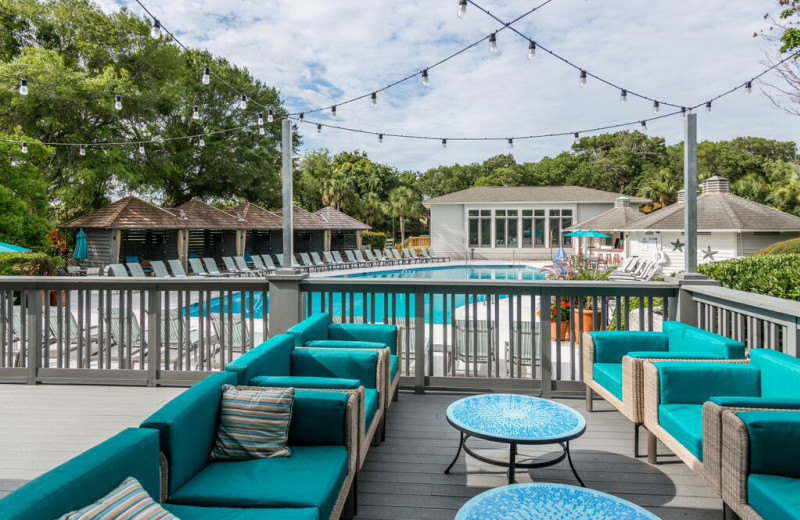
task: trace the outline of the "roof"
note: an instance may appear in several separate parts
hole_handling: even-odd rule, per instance
[[[642,219],[646,216],[636,209],[629,207],[615,207],[590,219],[583,221],[565,229],[565,231],[589,230],[606,231],[614,231],[629,223]]]
[[[169,210],[181,221],[183,228],[192,229],[222,229],[226,230],[235,229],[245,229],[249,228],[246,220],[238,218],[227,212],[214,207],[199,200],[194,199]]]
[[[241,216],[247,222],[249,229],[281,229],[283,225],[283,221],[282,217],[255,204],[246,203],[227,212],[236,217]]]
[[[325,223],[329,226],[329,229],[342,230],[367,230],[372,228],[370,226],[330,206],[326,206],[316,211],[315,214],[322,218]]]
[[[615,193],[577,186],[528,186],[524,187],[474,187],[427,200],[424,205],[441,204],[490,203],[521,203],[552,202],[613,203],[620,195]],[[641,204],[649,202],[648,198],[630,197],[631,202],[635,204]]]
[[[725,192],[712,192],[701,195],[697,200],[697,231],[717,231],[722,230],[745,231],[800,231],[800,218],[774,209],[759,203]],[[654,212],[643,218],[619,228],[626,231],[684,230],[684,211],[685,203],[680,202]]]
[[[165,210],[133,196],[129,196],[66,223],[61,228],[108,229],[186,229],[186,224],[169,211]]]
[[[293,223],[294,229],[303,230],[323,230],[332,229],[322,218],[321,216],[314,213],[311,213],[296,206],[293,206]]]

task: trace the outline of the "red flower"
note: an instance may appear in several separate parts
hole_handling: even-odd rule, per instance
[[[569,308],[569,303],[565,301],[566,302],[562,302],[562,306],[565,308]]]

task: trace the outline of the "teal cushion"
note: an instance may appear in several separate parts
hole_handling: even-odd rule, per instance
[[[750,474],[747,481],[748,503],[764,520],[797,520],[800,509],[800,479],[770,475]]]
[[[775,398],[753,397],[719,396],[712,396],[709,400],[719,406],[725,407],[748,408],[786,409],[800,409],[800,396],[795,398]]]
[[[594,381],[607,390],[620,400],[623,398],[622,387],[622,365],[617,363],[595,363],[593,367]]]
[[[380,350],[388,347],[384,343],[360,341],[336,340],[328,340],[309,341],[304,344],[305,347],[314,348],[328,348],[361,349],[376,349]]]
[[[290,387],[310,389],[357,389],[360,385],[360,381],[355,379],[312,377],[290,376],[259,376],[251,379],[249,385],[271,387]]]
[[[761,370],[761,396],[766,397],[800,397],[800,359],[775,351],[767,349],[750,349],[750,361],[751,365]]]
[[[345,446],[345,433],[346,409],[349,395],[342,392],[318,392],[310,390],[297,390],[292,414],[292,418],[289,430],[289,445],[293,451],[297,445],[320,446]]]
[[[656,332],[636,331],[596,331],[589,333],[593,340],[595,351],[595,363],[621,363],[623,358],[628,352],[641,351],[668,351],[668,340],[665,334]]]
[[[170,496],[170,502],[176,504],[203,506],[252,508],[257,507],[290,508],[301,507],[317,507],[321,519],[329,519],[348,470],[348,454],[344,446],[292,446],[292,457],[216,462],[212,462]]]
[[[376,388],[377,376],[377,367],[379,356],[377,351],[349,351],[324,348],[320,349],[298,349],[293,352],[291,357],[292,367],[292,375],[306,377],[343,378],[359,380],[366,388]]]
[[[252,378],[258,376],[282,376],[290,374],[290,356],[294,348],[295,337],[291,335],[283,334],[274,337],[251,350],[227,365],[225,371],[237,373],[238,385],[249,385]]]
[[[669,338],[669,350],[677,352],[694,352],[724,359],[744,359],[744,344],[731,339],[682,323],[667,321],[662,325],[664,332]]]
[[[397,355],[397,337],[398,329],[396,326],[387,324],[331,324],[328,329],[328,338],[332,340],[360,341],[381,343],[390,349],[393,355]]]
[[[702,404],[713,396],[739,396],[758,397],[760,393],[759,370],[749,365],[735,364],[692,362],[693,363],[671,362],[658,362],[653,365],[658,369],[660,383],[660,403],[665,404]]]
[[[698,459],[702,462],[702,446],[703,442],[702,427],[702,404],[661,404],[658,409],[659,425]]]
[[[105,495],[128,477],[135,477],[151,497],[158,498],[160,487],[158,434],[154,430],[127,429],[26,484],[0,501],[0,516],[4,520],[51,520],[92,503]]]
[[[245,509],[201,507],[166,504],[162,506],[181,520],[319,520],[317,508],[277,509]]]
[[[377,411],[378,407],[379,395],[376,389],[365,389],[365,433],[371,425]]]
[[[680,351],[674,352],[631,352],[626,355],[630,357],[638,359],[661,359],[665,360],[684,359],[722,359],[720,356],[713,354],[694,352]]]
[[[293,335],[295,339],[295,346],[302,346],[310,341],[323,340],[328,339],[328,329],[330,322],[330,316],[326,313],[317,313],[313,315],[287,330],[287,334]]]
[[[759,474],[768,474],[796,478],[800,478],[800,413],[786,412],[756,411],[752,412],[741,412],[737,414],[744,424],[748,432],[750,451],[749,472]]]
[[[390,358],[390,377],[392,384],[397,376],[398,370],[398,359],[396,355],[391,355]]]

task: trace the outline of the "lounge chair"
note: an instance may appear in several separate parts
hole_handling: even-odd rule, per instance
[[[170,278],[171,276],[167,269],[166,265],[163,261],[158,260],[154,261],[151,261],[151,266],[154,276],[160,278]]]
[[[485,320],[470,320],[469,327],[464,319],[456,319],[456,337],[455,362],[464,362],[466,374],[477,370],[474,364],[481,365],[486,365],[487,374],[490,370],[489,361],[495,359],[495,354],[493,351],[490,357],[490,343],[494,334],[494,323],[489,323]]]
[[[160,336],[162,361],[163,366],[171,365],[173,370],[190,370],[192,358],[194,356],[194,363],[193,367],[196,371],[200,365],[200,358],[196,353],[199,343],[200,335],[196,330],[191,328],[189,317],[182,314],[181,309],[170,309],[166,316],[162,316]]]
[[[388,250],[396,262],[403,264],[407,264],[411,263],[412,260],[405,258],[402,254],[401,256],[400,252],[396,249],[392,249],[394,248]]]
[[[147,276],[144,271],[142,267],[139,263],[127,263],[126,265],[132,277],[137,278],[144,278]]]
[[[89,338],[85,337],[85,330],[80,327],[73,313],[66,307],[50,307],[48,322],[48,327],[50,338],[50,345],[56,345],[57,367],[71,367],[72,353],[76,354],[76,363],[79,368],[91,368],[90,357],[97,355],[97,325],[91,326]]]
[[[130,277],[124,265],[119,263],[115,264],[111,264],[107,266],[107,268],[111,276],[118,277]]]
[[[168,259],[168,264],[171,270],[174,277],[179,278],[186,278],[187,275],[184,269],[183,265],[180,260],[176,259]]]
[[[100,268],[98,267],[88,267],[86,272],[86,276],[101,276],[102,272]]]
[[[191,275],[205,277],[209,276],[204,267],[203,266],[202,261],[198,258],[189,258],[188,262],[191,273]]]
[[[241,272],[239,268],[235,264],[231,257],[222,257],[223,263],[229,276],[241,276],[246,273]]]
[[[264,254],[260,256],[263,260],[265,266],[269,271],[273,271],[273,272],[277,270],[277,267],[274,262],[271,256],[267,254]]]
[[[310,252],[310,256],[313,263],[318,269],[325,270],[332,268],[326,264],[322,259],[317,252]]]
[[[209,276],[215,277],[219,277],[226,276],[226,274],[220,272],[214,259],[207,257],[203,258],[203,262],[205,269]]]
[[[347,259],[347,262],[356,267],[365,267],[368,265],[363,259],[359,262],[352,250],[346,250],[345,255]]]
[[[211,320],[216,332],[216,337],[218,341],[217,349],[212,357],[217,353],[221,353],[221,365],[225,364],[233,359],[234,355],[239,355],[243,354],[254,346],[254,342],[250,335],[249,324],[243,319],[241,314],[211,313]]]
[[[274,270],[267,267],[263,262],[261,256],[257,255],[252,255],[251,258],[255,269],[260,275],[265,275],[269,273]]]
[[[387,264],[381,254],[376,256],[376,253],[370,249],[363,250],[364,257],[375,265]]]
[[[142,265],[141,264],[141,262],[138,256],[126,256],[125,259],[125,264],[129,264],[134,263]],[[144,273],[149,274],[151,271],[151,269],[144,269]]]
[[[354,250],[353,253],[357,262],[366,266],[371,267],[378,264],[378,262],[374,260],[367,260],[364,256],[362,250]]]
[[[452,259],[451,258],[447,256],[435,256],[431,250],[430,248],[423,248],[431,258],[437,259],[442,262],[448,262]]]
[[[336,264],[343,268],[347,269],[357,267],[358,265],[357,263],[346,261],[342,258],[340,251],[333,251],[332,254],[335,260]]]
[[[114,344],[108,350],[109,361],[113,360],[118,362],[118,368],[123,369],[136,368],[136,364],[143,366],[147,347],[146,338],[142,335],[139,323],[135,314],[128,309],[112,308],[108,317],[107,323],[112,340]]]
[[[309,254],[305,252],[299,253],[301,263],[301,267],[309,271],[318,269],[311,260]]]
[[[402,253],[404,259],[409,263],[419,263],[420,259],[415,256],[411,254],[411,250],[409,249],[404,249]]]
[[[344,267],[336,261],[332,253],[333,252],[326,251],[322,253],[326,263],[329,269],[340,269]]]
[[[281,253],[276,253],[275,256],[277,260],[278,264],[279,267],[284,268],[286,267],[284,263],[284,255]]]
[[[257,276],[259,273],[250,268],[247,264],[243,256],[235,256],[234,260],[236,267],[239,271],[241,273],[246,276]]]
[[[521,373],[522,367],[528,367],[539,366],[541,363],[541,338],[540,334],[532,334],[531,325],[531,321],[525,321],[519,322],[514,320],[512,326],[512,333],[509,341],[506,341],[506,359],[508,364],[505,372],[513,377],[518,377]],[[511,374],[511,366],[516,370],[517,375]],[[534,353],[534,342],[536,347]]]

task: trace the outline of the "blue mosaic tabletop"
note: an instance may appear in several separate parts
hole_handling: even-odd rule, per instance
[[[473,498],[460,509],[454,520],[642,520],[659,520],[658,517],[638,506],[611,495],[590,489],[560,484],[535,483],[504,486],[487,491]]]
[[[479,437],[524,443],[552,443],[570,439],[579,436],[585,429],[586,424],[583,416],[573,409],[556,402],[536,397],[512,394],[485,394],[461,399],[451,404],[447,409],[447,418],[452,425],[465,433]]]

